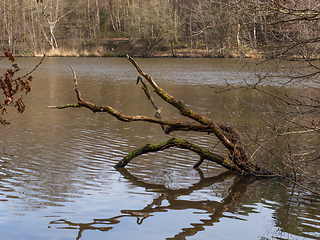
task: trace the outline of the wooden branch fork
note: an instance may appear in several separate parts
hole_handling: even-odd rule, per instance
[[[243,142],[238,131],[232,126],[222,123],[216,123],[196,112],[190,109],[181,101],[177,99],[158,86],[151,76],[143,72],[134,59],[127,55],[127,59],[132,63],[140,75],[137,79],[137,84],[141,83],[148,100],[151,102],[155,110],[155,117],[139,116],[129,116],[121,113],[110,106],[98,106],[90,102],[83,100],[79,89],[76,74],[71,65],[70,67],[73,73],[74,83],[74,88],[77,97],[78,103],[74,104],[68,104],[60,106],[48,106],[48,108],[55,108],[60,109],[72,107],[84,107],[89,109],[94,112],[104,112],[108,113],[121,121],[129,122],[136,121],[142,121],[159,124],[166,135],[174,131],[195,131],[213,133],[219,140],[230,152],[229,158],[225,158],[185,140],[177,138],[171,138],[162,142],[153,144],[148,144],[130,153],[116,164],[114,168],[120,168],[125,166],[133,159],[143,154],[160,151],[164,150],[171,147],[177,147],[190,150],[198,154],[201,159],[193,166],[197,169],[205,159],[219,164],[229,170],[237,171],[240,174],[265,176],[269,175],[273,175],[273,173],[261,167],[250,162],[245,151]],[[143,77],[158,96],[179,111],[181,115],[186,117],[192,120],[192,122],[186,121],[178,121],[162,120],[161,115],[162,109],[157,106],[151,95],[147,85],[143,80]]]

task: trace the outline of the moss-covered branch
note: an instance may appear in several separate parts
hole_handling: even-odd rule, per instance
[[[204,159],[217,163],[226,168],[230,170],[236,170],[236,168],[231,161],[221,156],[207,150],[185,140],[173,137],[167,140],[154,144],[148,144],[140,148],[135,150],[130,153],[117,163],[114,167],[119,168],[126,166],[130,161],[139,156],[151,152],[156,152],[164,150],[172,147],[176,147],[189,150],[195,152],[200,156],[200,160],[193,166],[198,168]]]
[[[62,109],[72,107],[70,108],[75,108],[75,107],[79,108],[80,107],[79,104],[64,104],[66,105],[56,106],[47,106],[47,108],[58,109]]]
[[[215,135],[226,148],[230,151],[230,155],[232,160],[236,167],[239,172],[243,172],[247,174],[253,174],[257,172],[265,171],[258,166],[250,163],[243,145],[234,143],[233,139],[228,136],[216,123],[212,121],[200,114],[190,109],[181,101],[177,99],[158,86],[152,78],[151,76],[143,72],[139,65],[129,56],[127,55],[128,60],[132,63],[139,73],[147,80],[154,90],[156,94],[168,103],[179,110],[182,115],[196,121],[202,125],[209,126],[212,131]]]

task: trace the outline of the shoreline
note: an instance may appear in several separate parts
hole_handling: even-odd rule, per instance
[[[186,44],[181,44],[173,46],[162,46],[161,48],[157,47],[152,50],[147,51],[143,45],[139,44],[132,46],[128,39],[120,39],[109,39],[99,44],[95,44],[91,46],[82,47],[73,46],[70,48],[66,48],[62,47],[53,49],[44,49],[40,51],[31,50],[30,48],[24,48],[21,46],[16,46],[13,50],[15,57],[42,57],[44,54],[48,57],[125,57],[129,55],[136,58],[254,58],[261,59],[264,54],[255,49],[251,49],[244,46],[240,48],[224,49],[213,49],[209,50],[204,48],[191,48]]]
[[[52,49],[44,52],[45,53],[36,53],[30,52],[26,54],[20,52],[12,54],[16,57],[42,57],[46,54],[46,57],[126,57],[126,55],[136,58],[212,58],[217,59],[221,58],[232,59],[263,59],[267,57],[261,52],[255,49],[250,49],[245,51],[240,49],[225,50],[225,51],[220,53],[214,52],[209,52],[203,49],[192,49],[185,47],[184,48],[170,49],[164,51],[156,50],[151,52],[151,54],[147,55],[143,53],[143,49],[141,47],[137,47],[133,49],[128,49],[127,47],[114,49],[112,48],[103,48],[103,46],[99,46],[88,50],[80,50],[72,49],[72,50],[61,48]],[[284,60],[293,61],[300,60],[302,56],[296,55],[288,56],[281,58]],[[320,60],[320,55],[319,57],[310,60]],[[0,55],[0,57],[4,57],[3,51]]]
[[[245,58],[260,59],[262,58],[261,54],[234,54],[236,53],[225,55],[203,54],[203,52],[194,50],[190,55],[190,51],[182,52],[173,55],[170,53],[165,53],[156,51],[151,55],[146,56],[142,54],[136,53],[132,53],[131,51],[118,53],[114,52],[115,53],[103,54],[103,55],[98,52],[84,53],[67,53],[63,50],[58,49],[53,51],[55,52],[49,51],[42,54],[27,54],[29,55],[21,54],[14,54],[15,57],[43,57],[44,54],[47,57],[95,57],[99,58],[99,57],[103,58],[114,57],[126,57],[126,55],[137,58],[217,58],[215,59],[222,58]],[[4,56],[2,53],[0,56]]]

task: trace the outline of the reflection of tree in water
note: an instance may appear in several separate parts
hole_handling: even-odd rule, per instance
[[[78,229],[79,231],[77,239],[80,239],[84,230],[94,230],[107,231],[112,229],[112,225],[120,223],[120,219],[126,217],[132,217],[136,218],[136,223],[140,225],[146,219],[156,212],[165,212],[169,210],[179,210],[194,209],[203,210],[210,214],[208,219],[200,221],[203,223],[191,223],[192,227],[184,228],[172,238],[168,239],[185,239],[185,237],[194,235],[198,232],[204,230],[204,226],[212,226],[214,222],[218,222],[221,217],[225,217],[223,212],[234,212],[236,209],[236,204],[241,202],[242,197],[246,191],[248,185],[255,181],[256,178],[251,176],[239,176],[234,179],[234,182],[229,191],[229,195],[220,202],[207,200],[203,201],[178,200],[177,197],[189,195],[195,191],[222,182],[231,177],[236,176],[231,172],[226,172],[214,177],[205,178],[201,170],[198,170],[200,177],[200,181],[188,188],[175,190],[169,189],[163,185],[145,183],[132,175],[124,168],[119,170],[122,176],[137,186],[145,188],[147,190],[152,189],[153,192],[161,193],[160,195],[144,208],[139,210],[121,210],[122,214],[111,218],[101,219],[95,219],[89,223],[74,223],[63,219],[50,222],[50,224],[67,224],[68,226],[58,228],[67,229]],[[162,206],[163,200],[166,200],[169,204]]]
[[[312,193],[306,193],[303,189],[296,188],[293,184],[292,189],[288,189],[288,192],[280,195],[279,199],[277,199],[279,206],[273,208],[275,209],[274,216],[275,225],[279,228],[279,232],[274,234],[280,236],[285,234],[282,233],[288,233],[289,238],[293,238],[291,235],[299,236],[310,239],[320,239],[320,217],[319,213],[320,207],[320,196],[316,194]],[[273,196],[277,194],[272,193]],[[318,187],[319,190],[319,184]]]

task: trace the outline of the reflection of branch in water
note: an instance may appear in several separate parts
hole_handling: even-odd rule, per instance
[[[93,222],[89,223],[74,223],[63,219],[59,219],[61,220],[51,221],[50,224],[67,224],[70,226],[66,227],[58,227],[58,229],[79,229],[78,235],[76,239],[77,240],[79,240],[82,236],[82,232],[85,230],[94,230],[107,231],[113,228],[114,227],[95,227],[91,225],[98,224],[115,224],[119,222],[120,221],[114,220],[116,221],[109,221],[109,223],[105,222],[101,222],[94,220]]]
[[[70,226],[63,228],[72,229],[79,229],[77,240],[80,239],[83,231],[86,230],[94,230],[107,231],[113,228],[111,227],[98,227],[94,225],[114,225],[120,223],[120,218],[127,217],[135,217],[138,225],[142,224],[145,219],[154,215],[151,213],[160,212],[166,212],[169,210],[177,210],[196,209],[206,211],[203,213],[209,213],[209,219],[203,220],[199,220],[203,223],[189,223],[193,226],[189,228],[183,228],[181,232],[175,235],[172,239],[185,239],[185,237],[194,235],[199,231],[203,231],[205,226],[212,226],[214,222],[218,222],[221,217],[227,217],[222,213],[235,211],[235,205],[240,202],[242,197],[246,191],[248,185],[255,181],[256,178],[248,176],[236,177],[233,184],[230,188],[229,194],[222,202],[205,200],[206,201],[200,201],[178,200],[178,196],[185,196],[189,195],[195,191],[199,190],[217,183],[222,182],[236,175],[232,172],[226,172],[214,177],[206,178],[204,176],[200,169],[197,169],[200,176],[200,181],[185,189],[180,189],[176,190],[168,189],[165,185],[145,183],[129,173],[127,169],[123,168],[118,170],[122,175],[126,179],[136,186],[142,187],[153,192],[160,193],[160,195],[144,208],[139,210],[121,210],[122,214],[111,218],[101,219],[95,219],[90,223],[75,223],[65,220],[59,220],[50,222],[50,224],[66,224]],[[163,200],[167,200],[169,204],[162,206]]]
[[[235,212],[235,205],[241,201],[243,196],[247,189],[247,186],[254,182],[256,178],[252,176],[242,176],[235,178],[233,185],[231,186],[229,195],[220,202],[213,201],[197,202],[196,209],[202,209],[208,211],[205,213],[212,213],[207,220],[200,219],[201,223],[190,223],[193,227],[189,228],[185,228],[179,233],[172,238],[166,238],[169,239],[185,239],[185,237],[195,235],[199,231],[204,230],[204,226],[213,226],[213,223],[218,222],[221,217],[228,217],[223,214],[225,212]],[[175,201],[177,205],[180,203]],[[204,205],[206,207],[201,207]]]

